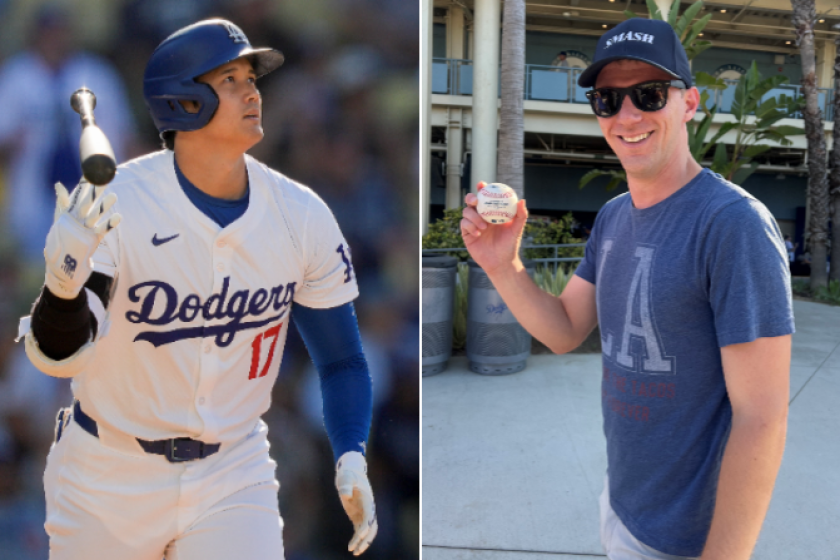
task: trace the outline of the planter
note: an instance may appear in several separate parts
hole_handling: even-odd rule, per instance
[[[452,342],[455,286],[458,258],[446,256],[424,256],[422,258],[422,376],[426,377],[445,371],[452,351]]]
[[[486,273],[474,261],[469,260],[469,279],[466,351],[471,371],[484,375],[502,375],[515,373],[524,370],[531,347],[531,335],[520,325],[499,295]],[[534,262],[525,261],[526,269],[531,276],[534,272]]]

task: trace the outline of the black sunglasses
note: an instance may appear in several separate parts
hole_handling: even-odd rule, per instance
[[[590,102],[593,112],[599,117],[611,117],[619,112],[625,96],[629,95],[633,103],[639,110],[647,112],[654,112],[663,108],[667,103],[669,87],[675,87],[681,89],[686,89],[686,84],[681,80],[663,80],[646,82],[623,88],[598,88],[587,91],[586,95]]]

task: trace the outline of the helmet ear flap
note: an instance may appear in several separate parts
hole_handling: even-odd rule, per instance
[[[154,103],[153,115],[161,133],[167,130],[192,131],[203,128],[214,116],[219,104],[218,96],[210,85],[199,82],[194,82],[189,89],[189,93],[180,93],[155,96],[150,96],[150,105]],[[184,105],[183,101],[191,101],[198,104],[198,112],[189,111]]]

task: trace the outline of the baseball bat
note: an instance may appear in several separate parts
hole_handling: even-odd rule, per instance
[[[82,130],[80,141],[80,156],[82,171],[85,178],[91,184],[98,186],[106,185],[114,178],[116,171],[116,160],[110,142],[100,128],[96,125],[93,112],[96,105],[96,98],[93,92],[86,88],[80,88],[72,94],[70,101],[73,109],[81,116]]]

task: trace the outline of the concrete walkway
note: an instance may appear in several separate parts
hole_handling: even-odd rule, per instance
[[[466,357],[452,358],[448,371],[423,379],[422,406],[423,425],[422,538],[424,560],[588,560],[605,557],[599,539],[597,498],[602,488],[606,463],[600,399],[600,354],[531,355],[526,371],[505,377],[485,377],[468,372]],[[797,332],[794,336],[791,375],[791,403],[786,451],[771,505],[753,558],[757,560],[840,560],[840,307],[794,301]]]

